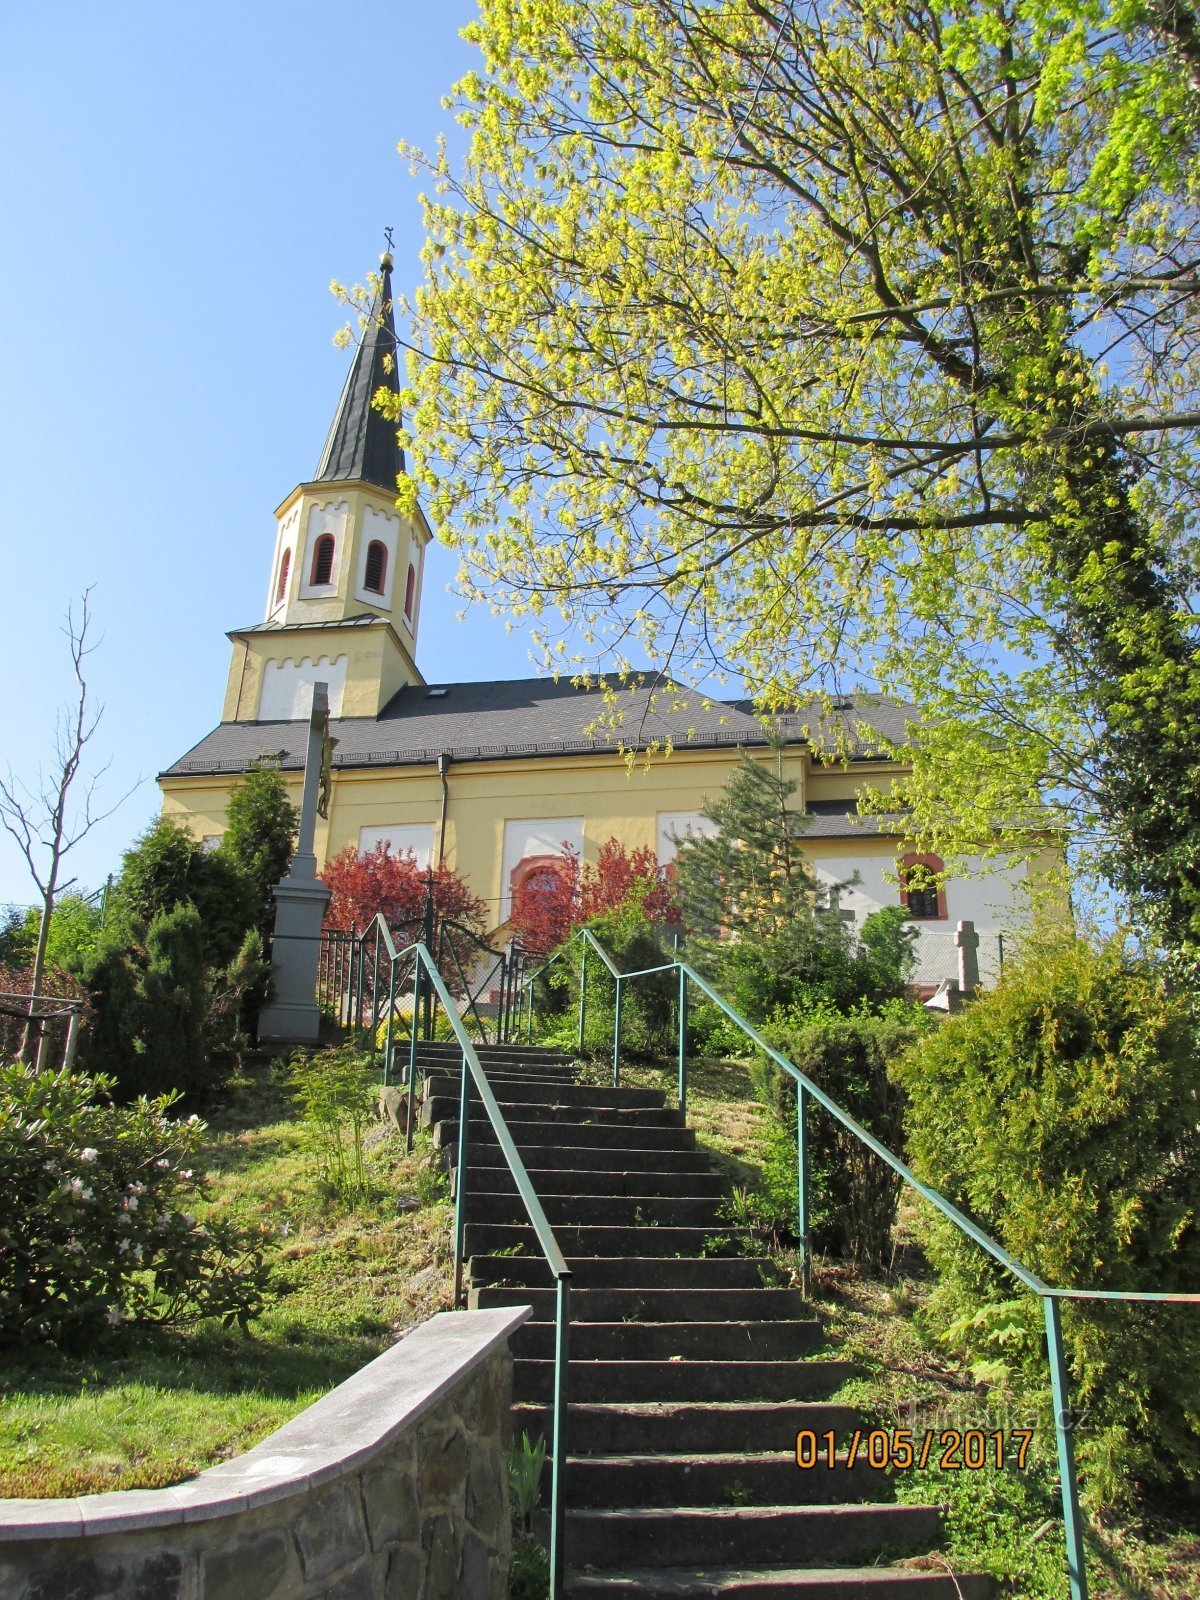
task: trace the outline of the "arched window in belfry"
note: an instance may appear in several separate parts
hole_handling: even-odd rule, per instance
[[[318,539],[315,547],[310,582],[312,586],[328,585],[332,581],[332,576],[335,542],[332,535],[326,533]]]
[[[275,595],[275,604],[278,605],[285,597],[290,570],[291,552],[290,548],[284,551],[280,565]]]
[[[416,573],[414,564],[410,563],[408,568],[405,599],[405,614],[409,621],[412,622],[415,591]]]
[[[386,548],[381,541],[375,540],[368,545],[366,556],[364,589],[383,595],[386,580],[387,558]]]

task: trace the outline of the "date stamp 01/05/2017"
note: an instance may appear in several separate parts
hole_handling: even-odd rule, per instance
[[[796,1434],[796,1462],[801,1471],[849,1469],[864,1462],[872,1468],[902,1470],[933,1467],[941,1471],[999,1469],[1011,1464],[1022,1470],[1034,1434],[1032,1429],[985,1430],[948,1428],[924,1431],[876,1428],[849,1431],[840,1442],[834,1429],[820,1432],[806,1428]]]

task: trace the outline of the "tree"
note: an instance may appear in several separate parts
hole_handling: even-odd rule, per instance
[[[68,608],[65,629],[76,687],[74,700],[60,711],[56,731],[54,769],[45,777],[40,770],[35,789],[15,778],[10,768],[0,782],[0,822],[19,847],[41,898],[38,934],[34,950],[30,983],[31,997],[37,998],[41,987],[56,897],[76,881],[60,882],[63,859],[101,822],[111,816],[132,790],[102,812],[96,809],[98,785],[108,766],[107,762],[91,777],[82,776],[86,748],[96,733],[104,707],[91,708],[84,663],[96,647],[89,643],[90,613],[90,588],[80,598],[78,613],[73,605]],[[82,783],[82,798],[76,803],[72,792],[78,780]],[[32,1031],[27,1029],[24,1049],[28,1049]]]
[[[549,658],[586,672],[603,644],[691,682],[740,671],[763,712],[800,707],[833,754],[860,733],[835,704],[852,687],[913,701],[922,712],[888,751],[914,766],[892,801],[907,810],[905,829],[945,859],[1041,846],[1047,821],[1071,823],[1103,871],[1171,946],[1200,947],[1200,675],[1196,670],[1197,261],[1195,15],[1185,6],[1050,3],[784,4],[782,0],[599,0],[584,8],[485,0],[472,36],[484,65],[457,85],[455,109],[473,135],[464,175],[429,160],[427,278],[413,308],[409,496],[422,484],[461,558],[463,591],[536,621]],[[570,657],[553,616],[583,641]]]
[[[673,881],[650,847],[637,847],[630,852],[614,835],[601,845],[596,862],[582,865],[578,853],[564,841],[559,858],[528,875],[514,892],[510,923],[523,948],[534,957],[544,957],[564,943],[578,927],[635,903],[647,922],[662,923],[678,920]]]
[[[226,813],[226,828],[217,851],[230,862],[249,887],[257,924],[266,932],[270,929],[273,910],[272,887],[286,875],[292,857],[299,821],[299,808],[288,800],[286,783],[276,767],[253,766],[230,796]]]
[[[405,939],[419,937],[431,884],[436,922],[449,918],[482,935],[486,908],[454,870],[443,866],[428,870],[419,867],[411,850],[394,856],[387,841],[383,841],[361,854],[350,844],[327,861],[320,876],[332,894],[323,920],[326,928],[345,929],[354,924],[361,932],[376,914],[382,914],[389,927],[405,929]]]
[[[122,869],[110,898],[109,917],[115,938],[139,944],[156,917],[190,902],[198,910],[203,956],[209,965],[224,966],[237,955],[248,928],[256,924],[258,907],[253,886],[229,852],[207,851],[186,826],[169,816],[159,816],[122,856]]]

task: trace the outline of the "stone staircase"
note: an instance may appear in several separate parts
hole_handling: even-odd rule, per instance
[[[769,1261],[749,1255],[711,1254],[717,1240],[743,1237],[720,1213],[726,1184],[695,1147],[694,1135],[658,1090],[581,1085],[565,1055],[533,1047],[495,1047],[480,1050],[481,1060],[573,1276],[566,1475],[568,1591],[579,1598],[731,1596],[739,1600],[827,1600],[858,1595],[883,1600],[983,1600],[994,1588],[985,1577],[893,1568],[881,1563],[933,1549],[940,1538],[937,1506],[895,1504],[887,1475],[864,1462],[800,1471],[794,1455],[797,1430],[836,1431],[839,1443],[863,1420],[853,1408],[829,1400],[851,1371],[847,1363],[823,1354],[821,1330],[798,1290],[781,1286]],[[471,1307],[532,1304],[533,1316],[514,1340],[514,1432],[550,1438],[555,1289],[490,1125],[476,1100],[473,1116],[465,1250]],[[453,1164],[457,1156],[459,1065],[457,1045],[422,1046],[423,1119]]]

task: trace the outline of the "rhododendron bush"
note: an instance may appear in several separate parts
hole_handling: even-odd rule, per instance
[[[182,1121],[168,1114],[176,1097],[141,1098],[122,1107],[109,1102],[114,1080],[12,1064],[0,1066],[0,1345],[33,1339],[65,1344],[85,1341],[128,1320],[176,1323],[212,1316],[244,1326],[262,1309],[267,1283],[262,1234],[218,1219],[199,1220],[195,1212],[204,1195],[194,1172],[205,1125],[194,1116]]]

